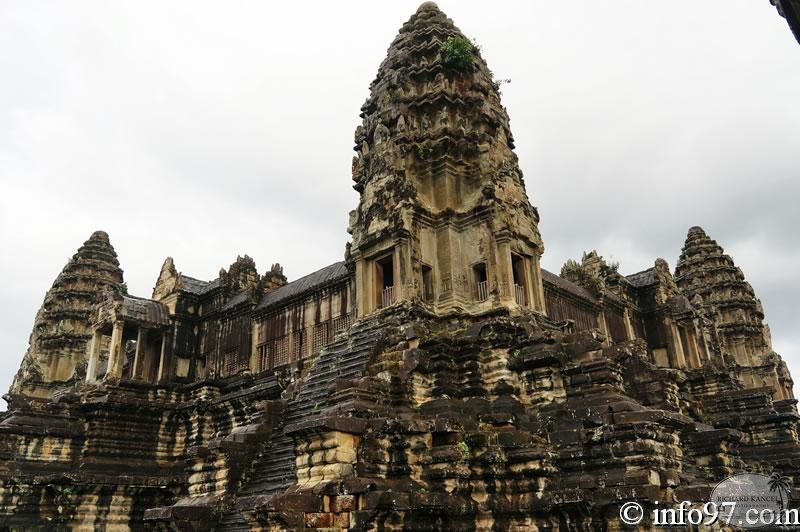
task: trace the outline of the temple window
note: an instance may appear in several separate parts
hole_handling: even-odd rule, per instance
[[[289,363],[289,335],[285,335],[271,340],[258,345],[257,349],[258,359],[258,371],[263,371],[275,368]]]
[[[329,323],[327,322],[316,324],[314,328],[314,333],[312,347],[312,353],[316,353],[320,351],[324,346],[328,344],[329,340]]]
[[[257,371],[265,371],[271,367],[271,361],[268,359],[270,354],[267,342],[257,345],[257,354],[258,360]]]
[[[422,294],[424,302],[432,302],[434,298],[433,277],[432,269],[430,266],[422,264]]]
[[[522,306],[527,306],[527,285],[525,271],[525,266],[526,262],[524,257],[512,253],[512,266],[513,282],[515,301]]]
[[[477,301],[486,301],[488,298],[488,278],[487,274],[486,263],[483,262],[476,264],[472,267],[473,271],[473,276],[476,288],[476,297]]]
[[[352,320],[352,314],[347,314],[331,319],[331,324],[332,334],[336,334],[350,327]]]
[[[287,364],[289,361],[289,335],[286,335],[274,340],[274,353],[272,359],[272,368],[278,367]]]
[[[394,289],[394,279],[393,258],[391,254],[387,255],[375,260],[376,296],[376,304],[377,308],[384,308],[389,306],[394,303],[395,298]]]
[[[238,347],[227,351],[223,354],[224,368],[224,375],[233,375],[237,373],[242,368],[239,360],[238,353]]]
[[[305,335],[303,329],[298,331],[294,331],[292,335],[292,361],[301,360],[299,359],[305,358]]]

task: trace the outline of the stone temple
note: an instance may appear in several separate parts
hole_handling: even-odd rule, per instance
[[[402,27],[379,68],[356,131],[353,179],[361,200],[351,214],[345,259],[289,283],[277,263],[261,274],[249,256],[239,257],[210,282],[187,276],[167,257],[149,298],[128,294],[110,236],[98,230],[81,246],[48,291],[34,322],[30,345],[6,399],[9,411],[0,414],[0,530],[618,530],[621,504],[708,500],[711,488],[722,479],[740,471],[774,472],[796,479],[800,468],[800,441],[792,378],[771,342],[760,301],[731,257],[700,227],[691,227],[674,273],[662,258],[645,271],[625,276],[594,251],[566,263],[558,275],[540,268],[543,242],[514,151],[514,141],[498,87],[480,53],[434,4],[426,1]]]

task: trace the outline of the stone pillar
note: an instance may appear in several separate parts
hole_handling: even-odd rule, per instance
[[[452,295],[452,301],[454,305],[461,306],[471,304],[474,300],[474,296],[470,290],[472,286],[466,274],[468,266],[464,264],[464,256],[460,251],[463,244],[464,235],[454,228],[450,228],[450,264]]]
[[[111,341],[109,352],[108,364],[105,379],[111,378],[120,379],[122,375],[122,368],[123,364],[122,355],[122,344],[124,328],[124,321],[115,321],[113,325]]]
[[[676,324],[671,320],[667,320],[667,330],[668,348],[672,346],[672,352],[670,357],[673,369],[681,369],[686,368],[687,365],[682,342]]]
[[[138,329],[135,355],[130,376],[132,380],[139,377],[139,373],[144,362],[144,358],[146,355],[146,346],[148,331],[145,327],[140,326]]]
[[[452,256],[453,240],[450,225],[445,225],[436,230],[435,238],[436,262],[435,268],[438,268],[439,286],[435,291],[437,292],[437,305],[440,310],[446,310],[452,306],[454,295],[454,285],[455,279]]]
[[[355,300],[356,311],[359,316],[363,316],[369,313],[371,309],[370,302],[370,297],[374,298],[374,293],[371,286],[367,271],[366,262],[363,258],[359,258],[356,262]]]
[[[534,290],[533,257],[522,256],[523,266],[523,279],[522,279],[525,297],[526,301],[525,300],[526,306],[530,309],[537,309],[537,303],[536,299],[537,295]]]
[[[701,356],[700,346],[697,341],[697,331],[692,327],[691,329],[687,328],[686,335],[688,345],[684,346],[688,351],[691,367],[698,368],[702,366],[704,361]]]
[[[408,238],[400,238],[394,248],[393,257],[393,261],[395,280],[395,302],[403,300],[409,300],[415,297],[416,293],[415,280],[411,255],[412,255],[410,242]]]
[[[544,314],[546,314],[544,291],[541,273],[540,258],[541,256],[537,250],[532,257],[532,269],[533,277],[531,282],[532,286],[532,291],[534,295],[534,304],[530,305],[536,310]]]
[[[636,334],[633,326],[629,310],[626,306],[623,311],[623,316],[624,324],[626,331],[627,339],[632,340],[636,338]]]
[[[498,240],[497,245],[498,249],[497,260],[496,280],[501,304],[516,303],[513,282],[512,260],[510,243],[507,239],[502,241]]]
[[[97,368],[102,340],[102,332],[98,329],[94,329],[92,333],[92,338],[90,344],[90,349],[86,375],[86,381],[91,383],[96,382],[97,376]]]
[[[597,324],[604,338],[603,345],[606,347],[612,346],[613,342],[608,325],[607,324],[605,312],[605,306],[602,306],[597,319]]]
[[[166,356],[166,350],[168,339],[168,335],[171,329],[165,329],[162,333],[162,341],[161,345],[158,372],[156,380],[157,383],[161,383],[164,377],[164,373]]]
[[[262,371],[267,368],[260,366],[260,359],[258,351],[258,347],[263,341],[259,333],[259,329],[260,323],[254,320],[251,322],[251,336],[249,364],[249,368],[251,372],[256,373]],[[196,357],[192,357],[192,360],[195,366],[195,372],[192,377],[197,377],[196,370]]]

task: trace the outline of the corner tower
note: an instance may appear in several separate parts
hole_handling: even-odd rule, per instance
[[[675,281],[683,293],[701,313],[709,317],[714,326],[722,351],[732,356],[737,375],[747,388],[769,386],[775,389],[775,399],[788,399],[793,397],[792,380],[785,363],[773,350],[768,326],[763,321],[764,315],[762,305],[740,268],[736,267],[733,260],[716,241],[711,239],[701,227],[696,226],[689,229],[675,272]]]
[[[425,2],[406,23],[392,43],[371,87],[371,94],[362,108],[363,123],[355,130],[354,187],[360,194],[359,206],[350,216],[350,260],[355,264],[359,315],[366,314],[401,301],[417,300],[439,314],[455,311],[479,312],[499,307],[545,311],[539,263],[543,248],[538,228],[538,213],[528,200],[516,158],[507,112],[501,104],[498,87],[477,48],[432,2]]]
[[[91,311],[99,296],[109,289],[117,291],[123,290],[123,273],[119,266],[117,255],[106,232],[96,230],[67,263],[45,296],[43,303],[36,316],[28,350],[9,390],[9,396],[22,395],[31,398],[50,398],[57,391],[68,388],[84,379],[87,360],[87,345],[92,335],[89,324]]]

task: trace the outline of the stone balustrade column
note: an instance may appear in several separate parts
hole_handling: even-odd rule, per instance
[[[115,321],[113,325],[111,341],[109,352],[108,364],[105,379],[120,379],[122,375],[123,360],[122,359],[122,344],[124,328],[124,321]]]
[[[93,329],[90,345],[90,349],[86,375],[86,382],[92,383],[97,381],[97,366],[98,366],[100,350],[102,341],[102,332],[98,329]]]

